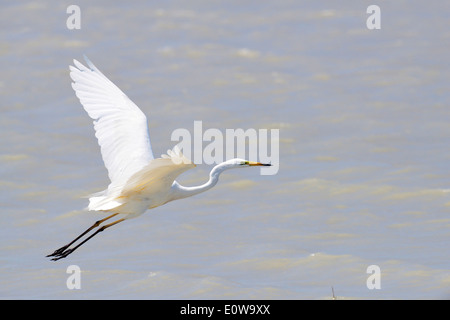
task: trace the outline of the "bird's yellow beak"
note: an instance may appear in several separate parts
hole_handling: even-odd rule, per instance
[[[258,162],[248,161],[248,165],[251,166],[271,166],[271,164],[265,164]]]

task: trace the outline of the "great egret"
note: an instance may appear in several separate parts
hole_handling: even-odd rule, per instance
[[[221,173],[227,169],[271,165],[236,158],[224,162],[214,167],[207,182],[199,186],[187,187],[180,185],[175,179],[183,172],[196,166],[182,154],[177,145],[159,158],[154,158],[151,147],[146,117],[142,111],[84,55],[88,68],[77,60],[73,61],[75,66],[70,66],[70,76],[73,81],[72,86],[76,94],[87,113],[94,121],[94,125],[103,160],[108,172],[111,182],[106,190],[93,194],[89,199],[88,210],[105,212],[109,214],[106,218],[99,220],[68,244],[47,255],[55,261],[66,257],[97,234],[114,225],[127,219],[136,217],[142,214],[147,210],[163,205],[167,202],[192,196],[203,192],[215,186]],[[73,244],[98,226],[96,231],[80,243],[71,248]],[[119,215],[120,219],[110,223],[102,225],[102,223]]]

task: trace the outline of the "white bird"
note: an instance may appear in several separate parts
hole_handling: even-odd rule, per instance
[[[87,241],[97,234],[114,225],[127,219],[136,217],[148,210],[163,205],[167,202],[192,196],[208,190],[217,184],[220,174],[227,169],[254,166],[270,166],[270,164],[264,164],[241,159],[232,159],[215,166],[210,173],[209,181],[199,186],[186,187],[179,184],[175,179],[182,173],[196,166],[182,154],[177,145],[159,158],[154,158],[150,142],[146,116],[119,88],[97,69],[88,58],[84,56],[88,67],[77,61],[73,61],[75,66],[70,66],[70,76],[73,81],[72,86],[76,94],[87,113],[94,121],[95,134],[101,149],[101,154],[111,182],[106,190],[93,194],[89,199],[88,210],[104,212],[110,214],[105,218],[97,221],[88,229],[68,244],[47,255],[55,261],[66,257]],[[95,232],[74,247],[70,247],[89,232],[98,227]],[[102,225],[105,221],[117,216],[122,217],[114,222]]]

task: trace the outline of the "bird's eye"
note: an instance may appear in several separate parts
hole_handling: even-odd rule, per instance
[[[242,165],[249,165],[249,161],[244,161],[243,160]]]

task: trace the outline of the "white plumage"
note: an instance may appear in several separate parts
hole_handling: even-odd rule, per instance
[[[160,158],[154,158],[150,142],[146,117],[140,109],[112,82],[97,69],[89,59],[85,56],[88,67],[74,59],[74,66],[70,66],[70,76],[73,81],[72,86],[76,94],[87,113],[94,121],[95,134],[101,149],[101,154],[111,182],[107,189],[92,195],[89,199],[88,210],[107,212],[111,215],[98,221],[70,243],[56,250],[48,256],[54,256],[53,260],[58,260],[67,256],[98,233],[113,225],[130,218],[139,216],[147,210],[157,207],[173,200],[184,198],[209,190],[218,182],[219,176],[224,170],[252,166],[266,166],[271,165],[239,159],[232,159],[215,166],[210,173],[209,180],[202,185],[193,187],[183,187],[175,180],[181,173],[196,166],[183,155],[177,146],[170,150]],[[73,248],[69,247],[97,226],[98,230]],[[103,222],[118,215],[122,215],[120,219],[114,222],[100,226]]]
[[[156,202],[154,197],[150,197],[152,182],[162,182],[158,179],[164,178],[164,186],[159,186],[167,193],[176,177],[194,165],[183,156],[178,148],[174,151],[168,151],[169,156],[154,160],[149,137],[146,116],[118,87],[99,71],[89,59],[85,57],[89,69],[78,61],[74,60],[74,66],[70,66],[70,75],[73,81],[72,86],[76,94],[87,113],[94,121],[94,127],[105,165],[111,182],[107,189],[93,195],[90,199],[88,210],[105,211],[115,209],[121,213],[131,214],[135,216],[144,212],[148,208],[166,203],[169,199],[160,199]],[[146,203],[139,203],[138,208],[131,208],[127,206],[119,209],[133,196],[139,196]],[[133,187],[139,187],[137,194],[133,194]],[[142,211],[138,213],[135,209]]]

